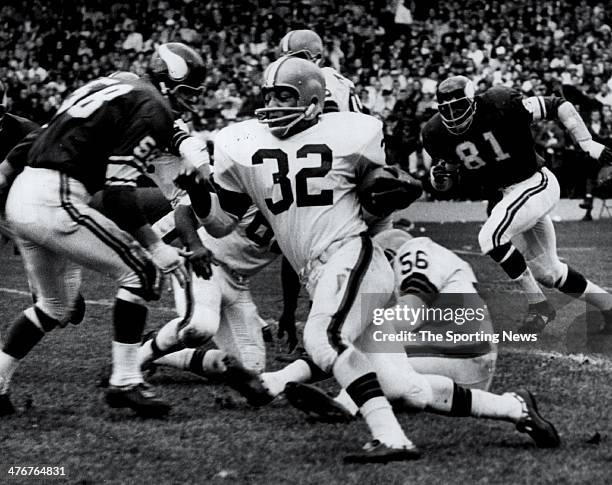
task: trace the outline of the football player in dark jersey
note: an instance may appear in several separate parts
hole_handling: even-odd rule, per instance
[[[185,44],[169,43],[160,45],[150,62],[148,81],[108,77],[95,80],[78,89],[63,102],[55,116],[33,141],[27,155],[10,153],[2,165],[2,172],[8,178],[19,172],[10,189],[6,204],[6,218],[15,234],[37,301],[12,322],[3,338],[3,346],[0,352],[0,416],[14,413],[14,408],[8,396],[10,378],[20,362],[47,332],[66,323],[80,286],[80,267],[84,266],[114,278],[119,284],[113,315],[114,336],[112,346],[113,368],[106,400],[111,407],[130,407],[145,418],[166,415],[171,407],[155,395],[143,381],[137,357],[147,312],[146,302],[160,297],[161,273],[173,273],[183,281],[186,277],[181,255],[176,249],[163,243],[148,223],[134,196],[135,179],[147,172],[152,160],[160,151],[186,138],[174,136],[173,123],[175,114],[187,108],[190,98],[204,80],[204,65],[200,56]],[[92,193],[104,188],[104,202],[109,218],[89,206]]]
[[[549,214],[560,198],[560,187],[554,174],[539,163],[530,127],[532,123],[545,119],[561,121],[583,151],[603,164],[612,163],[612,151],[594,140],[573,105],[564,99],[556,96],[534,96],[525,98],[515,90],[501,86],[493,87],[475,97],[473,83],[465,76],[453,76],[440,83],[437,90],[438,112],[423,128],[424,147],[434,160],[430,173],[432,185],[438,190],[450,190],[462,177],[479,176],[493,189],[501,189],[503,197],[495,206],[479,234],[480,250],[496,261],[509,276],[520,284],[529,301],[529,311],[520,329],[527,333],[540,332],[555,315],[555,310],[546,299],[537,282],[548,288],[556,288],[569,295],[582,298],[602,311],[606,320],[612,320],[612,296],[558,258],[555,231]]]

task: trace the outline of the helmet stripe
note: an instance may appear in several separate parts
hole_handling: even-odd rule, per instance
[[[158,52],[160,57],[167,66],[169,75],[171,79],[179,81],[184,79],[187,75],[189,70],[185,59],[171,51],[165,44],[159,45]]]
[[[286,52],[285,53],[289,51],[289,43],[290,37],[292,37],[295,32],[296,31],[291,31],[283,38],[282,45],[282,52]]]
[[[288,59],[286,58],[281,58],[270,65],[268,72],[266,81],[265,86],[271,88],[275,86],[276,77],[279,69],[283,63]]]

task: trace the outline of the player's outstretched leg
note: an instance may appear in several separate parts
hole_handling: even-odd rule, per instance
[[[424,409],[439,414],[456,417],[466,417],[470,416],[503,420],[513,422],[519,432],[527,433],[539,448],[552,448],[560,445],[560,438],[553,424],[544,418],[538,411],[534,396],[527,389],[498,395],[475,389],[468,389],[457,385],[444,376],[425,376],[432,386],[433,393],[430,401]],[[289,383],[285,391],[288,400],[292,405],[312,418],[327,422],[347,422],[355,418],[359,410],[347,392],[343,390],[337,397],[333,398],[315,386],[298,383]]]
[[[11,379],[20,362],[44,336],[46,332],[56,327],[58,322],[46,316],[39,308],[31,307],[26,310],[9,325],[7,333],[3,338],[4,344],[0,356],[0,416],[6,416],[14,413],[15,409],[10,400],[9,387]]]
[[[149,385],[145,384],[142,376],[138,353],[142,332],[145,326],[147,310],[142,298],[123,288],[119,292],[115,301],[114,316],[114,338],[112,344],[112,354],[113,366],[106,397],[107,404],[113,408],[131,408],[140,416],[153,418],[162,417],[168,414],[170,410],[170,405],[158,398]]]

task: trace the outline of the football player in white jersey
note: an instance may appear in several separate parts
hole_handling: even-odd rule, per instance
[[[376,119],[359,113],[331,113],[321,116],[325,95],[325,82],[322,72],[314,63],[295,57],[284,57],[271,64],[264,74],[264,93],[267,106],[256,112],[261,121],[250,120],[232,125],[220,131],[215,142],[215,183],[220,205],[215,207],[200,186],[186,184],[194,210],[204,224],[212,219],[231,230],[254,203],[269,222],[282,252],[305,282],[313,303],[304,331],[305,347],[312,359],[300,369],[300,379],[307,380],[316,374],[331,372],[357,404],[374,437],[363,451],[344,457],[348,461],[365,462],[413,459],[420,456],[419,451],[403,432],[381,388],[369,359],[352,344],[370,323],[373,308],[387,304],[393,291],[393,273],[381,249],[365,234],[367,228],[356,192],[357,184],[368,171],[385,164],[382,136],[382,123]],[[398,200],[403,208],[419,195],[408,191]],[[366,300],[360,296],[369,292],[374,296]]]
[[[191,250],[203,247],[212,252],[212,273],[209,279],[195,278],[192,282],[193,306],[189,320],[185,321],[187,310],[183,291],[173,279],[176,309],[180,316],[169,322],[143,344],[139,353],[140,364],[144,367],[151,362],[187,370],[206,377],[221,377],[227,370],[224,360],[229,354],[248,370],[259,373],[263,371],[265,364],[265,347],[261,330],[261,320],[250,292],[249,281],[252,276],[269,264],[278,256],[279,252],[274,250],[274,235],[267,221],[255,206],[251,206],[232,232],[221,238],[212,237],[203,226],[196,230],[189,214],[176,215],[180,225],[176,229]],[[175,216],[171,213],[153,226],[162,233],[167,233],[173,229]],[[212,338],[219,349],[195,349]],[[191,206],[179,205],[174,211],[191,211]]]
[[[278,335],[279,339],[287,338],[287,352],[292,353],[298,342],[295,326],[295,313],[301,285],[298,277],[291,267],[287,260],[283,258],[281,266],[281,282],[283,290],[283,311],[278,323],[279,324]],[[355,93],[354,83],[339,73],[333,67],[322,67],[326,85],[326,94],[323,113],[342,111],[362,112],[362,105],[360,99]],[[323,60],[323,41],[317,33],[311,30],[302,29],[289,31],[282,39],[279,45],[280,54],[304,58],[320,66]]]
[[[418,322],[404,320],[386,321],[364,332],[355,345],[364,352],[378,373],[382,385],[389,399],[412,410],[426,410],[453,417],[470,416],[512,421],[519,431],[528,433],[539,447],[555,447],[559,445],[559,438],[554,426],[538,414],[534,398],[529,391],[524,390],[498,395],[486,392],[493,376],[496,358],[496,347],[483,336],[479,343],[463,342],[456,344],[442,342],[434,344],[424,341],[420,330],[443,335],[450,329],[456,334],[492,335],[492,325],[484,303],[478,295],[474,286],[476,279],[469,265],[447,249],[425,237],[413,238],[406,232],[398,229],[390,229],[377,235],[374,240],[383,247],[386,255],[393,259],[395,278],[397,309],[410,308],[460,309],[464,315],[467,308],[484,317],[460,325],[454,320],[443,326],[439,320],[422,319]],[[257,405],[266,404],[283,392],[291,404],[312,416],[327,421],[344,421],[354,418],[359,411],[348,390],[342,390],[335,400],[314,386],[291,381],[296,373],[293,369],[304,365],[299,360],[276,372],[265,373],[253,379],[250,388],[246,382],[243,388],[252,391],[244,395]],[[413,333],[417,339],[405,339],[410,343],[377,340],[376,333],[401,335],[404,331]]]

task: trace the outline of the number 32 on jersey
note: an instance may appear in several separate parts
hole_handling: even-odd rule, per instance
[[[272,173],[274,184],[279,186],[281,198],[274,202],[271,197],[265,199],[266,205],[272,214],[277,215],[289,209],[294,202],[299,207],[328,206],[333,204],[333,189],[324,189],[315,194],[308,191],[308,180],[312,178],[323,178],[331,170],[333,158],[331,149],[326,144],[307,144],[300,148],[295,155],[299,159],[305,158],[312,154],[320,156],[320,165],[313,167],[305,167],[298,171],[295,177],[295,199],[292,188],[292,180],[288,177],[289,171],[289,159],[287,153],[279,149],[260,149],[252,155],[252,165],[262,165],[265,160],[275,160],[279,171]]]
[[[480,156],[478,148],[473,142],[468,140],[461,143],[455,149],[456,153],[467,169],[477,169],[482,167],[487,163]],[[488,142],[494,154],[495,161],[499,162],[510,158],[510,155],[503,150],[500,144],[491,131],[487,131],[482,134],[484,140]]]

